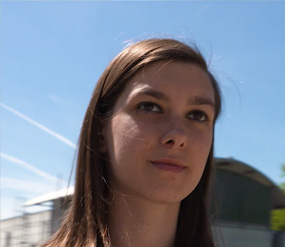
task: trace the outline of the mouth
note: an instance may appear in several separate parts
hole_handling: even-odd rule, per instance
[[[181,162],[177,160],[167,159],[161,159],[163,160],[159,160],[151,161],[151,164],[158,169],[161,170],[177,173],[179,173],[186,169],[186,166]]]

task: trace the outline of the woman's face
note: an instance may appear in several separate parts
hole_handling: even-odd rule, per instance
[[[111,185],[114,190],[125,195],[161,203],[178,203],[192,192],[198,183],[203,173],[212,143],[215,109],[214,92],[208,74],[196,65],[189,63],[164,61],[147,65],[144,69],[139,71],[128,83],[125,89],[116,102],[113,115],[104,128],[103,133],[110,162],[111,178]]]

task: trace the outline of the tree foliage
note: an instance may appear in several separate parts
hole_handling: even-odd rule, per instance
[[[285,231],[285,209],[275,209],[277,210],[272,210],[271,217],[271,226],[272,230],[274,230]],[[281,168],[281,177],[285,177],[285,163],[284,163]],[[280,188],[284,193],[285,196],[285,182],[284,182],[280,184]]]
[[[272,230],[274,230],[285,231],[285,209],[275,209],[277,210],[272,210],[271,217],[271,226]]]

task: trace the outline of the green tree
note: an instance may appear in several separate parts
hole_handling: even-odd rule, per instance
[[[272,230],[274,230],[285,231],[285,209],[275,209],[277,210],[272,210],[271,217],[271,226]],[[285,162],[281,167],[281,177],[285,177]],[[284,182],[280,184],[280,188],[284,193],[285,195],[285,182]]]

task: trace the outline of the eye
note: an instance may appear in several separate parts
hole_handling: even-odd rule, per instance
[[[147,112],[161,112],[161,108],[156,104],[151,102],[143,102],[139,104],[137,108],[137,109]]]
[[[195,111],[192,111],[188,116],[188,118],[196,121],[203,122],[204,122],[208,121],[208,117],[207,114],[202,111],[198,111],[199,110]]]

